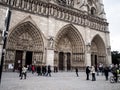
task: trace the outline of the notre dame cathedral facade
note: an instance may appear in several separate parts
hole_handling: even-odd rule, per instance
[[[107,65],[111,64],[110,42],[108,26],[108,23],[106,19],[105,14],[103,0],[0,0],[0,52],[2,52],[3,41],[2,38],[2,32],[5,28],[5,19],[7,8],[10,8],[11,12],[11,16],[8,34],[7,38],[5,54],[4,61],[4,70],[7,70],[9,64],[13,64],[14,65],[14,69],[18,69],[19,64],[24,65],[51,65],[52,67],[56,66],[60,70],[72,70],[76,67],[80,68],[81,69],[88,65],[90,66],[92,65],[96,65],[99,63],[107,64]]]

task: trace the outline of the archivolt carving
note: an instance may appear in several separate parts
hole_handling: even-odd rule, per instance
[[[97,48],[96,44],[93,42],[92,41],[91,48],[91,52],[97,53],[96,52],[98,51]]]
[[[62,38],[59,43],[58,45],[58,49],[61,51],[71,52],[72,51],[72,47],[71,43],[67,37],[63,38]]]
[[[38,51],[42,52],[43,50],[43,42],[41,34],[39,30],[38,31],[36,27],[35,29],[35,25],[34,27],[30,22],[26,22],[20,25],[16,28],[15,27],[15,31],[14,29],[9,36],[7,44],[7,49],[12,49],[27,50],[34,51]]]
[[[10,61],[10,60],[14,60],[15,56],[14,51],[7,51],[5,56],[5,60]]]
[[[100,36],[98,35],[96,35],[92,41],[91,48],[91,54],[97,55],[98,57],[98,62],[100,62],[105,63],[106,56],[105,58],[106,54],[106,50],[104,42]]]
[[[43,53],[39,52],[41,53],[36,52],[35,54],[34,52],[34,58],[33,56],[34,62],[35,60],[37,64],[42,64],[43,58]]]
[[[61,52],[61,51],[65,53],[68,52],[70,52],[72,55],[71,61],[72,65],[76,63],[78,63],[83,62],[85,58],[84,57],[84,44],[81,34],[76,30],[74,26],[70,25],[67,25],[64,27],[59,31],[55,42],[56,42],[55,47],[56,51]]]
[[[32,56],[33,56],[32,60],[33,64],[36,64],[37,65],[42,63],[43,59],[43,55],[44,51],[43,52],[44,48],[44,45],[41,33],[40,32],[31,22],[27,21],[28,22],[25,22],[19,25],[15,28],[14,27],[13,31],[9,34],[6,46],[5,64],[6,65],[8,65],[8,63],[14,63],[15,61],[15,54],[16,50],[19,50],[24,52],[29,51],[33,52]],[[22,58],[24,57],[25,59],[25,55],[23,55]]]
[[[18,42],[17,40],[16,48],[23,49],[23,48],[26,49],[33,50],[34,42],[32,38],[28,33],[27,31],[26,33],[24,33],[20,36]]]

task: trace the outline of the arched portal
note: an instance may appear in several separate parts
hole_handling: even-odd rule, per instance
[[[99,35],[96,35],[93,39],[91,43],[91,65],[97,66],[100,62],[101,63],[105,64],[106,58],[106,56],[105,51],[106,53],[105,49],[105,45],[102,39]]]
[[[56,66],[58,66],[59,70],[70,70],[75,68],[76,67],[80,68],[83,67],[85,58],[84,55],[85,55],[84,50],[84,42],[80,33],[73,25],[69,24],[69,25],[64,26],[58,33],[55,40],[55,49],[54,64]]]
[[[19,25],[15,28],[12,31],[9,35],[8,38],[6,49],[5,63],[7,66],[9,63],[13,63],[14,64],[14,68],[17,69],[19,65],[29,65],[33,64],[37,65],[42,63],[43,57],[44,45],[42,35],[40,31],[29,21],[28,21],[26,22],[25,22]]]

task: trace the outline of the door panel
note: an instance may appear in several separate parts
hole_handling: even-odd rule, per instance
[[[61,52],[59,54],[59,70],[64,70],[64,54],[65,53]]]
[[[32,65],[32,52],[28,51],[27,50],[26,55],[25,65]]]
[[[70,60],[71,54],[69,53],[67,53],[67,70],[70,70],[71,68],[71,64]]]
[[[22,64],[23,51],[18,51],[17,49],[15,58],[15,62],[14,66],[15,64],[14,69],[17,70],[20,64],[21,66]]]

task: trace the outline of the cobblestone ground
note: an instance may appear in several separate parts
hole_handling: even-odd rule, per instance
[[[79,77],[76,77],[76,76],[75,72],[64,72],[52,73],[52,76],[50,77],[41,76],[37,76],[37,74],[33,74],[29,73],[27,75],[27,79],[24,79],[20,80],[18,73],[12,72],[3,72],[2,77],[1,85],[0,86],[0,90],[120,90],[120,83],[110,83],[110,82],[105,80],[105,77],[101,75],[97,76],[96,77],[96,81],[90,81],[92,80],[87,81],[86,79],[86,75],[85,72],[79,72]],[[91,79],[91,76],[90,77]]]

